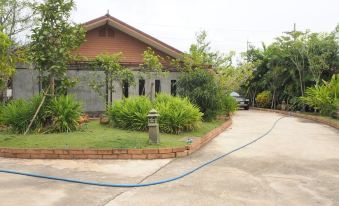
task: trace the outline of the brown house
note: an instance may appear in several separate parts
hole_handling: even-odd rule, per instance
[[[68,76],[78,79],[78,83],[75,87],[68,90],[68,93],[74,94],[79,100],[83,101],[85,111],[91,113],[101,112],[105,110],[105,105],[107,100],[89,85],[92,80],[105,82],[105,75],[103,71],[94,70],[88,66],[88,62],[94,59],[98,54],[111,54],[121,52],[123,57],[121,64],[128,67],[134,72],[136,81],[135,86],[131,86],[125,85],[126,88],[122,88],[118,83],[115,83],[115,90],[112,94],[108,94],[107,85],[104,85],[101,89],[101,94],[106,93],[109,98],[113,100],[135,95],[146,95],[150,94],[150,87],[151,83],[155,84],[155,88],[156,92],[163,92],[171,94],[176,94],[176,88],[175,84],[179,74],[174,68],[170,68],[168,63],[163,61],[165,68],[171,71],[166,77],[159,77],[157,76],[147,79],[139,77],[137,71],[141,63],[143,63],[143,52],[149,47],[153,49],[155,53],[166,59],[178,59],[182,54],[182,52],[151,36],[107,14],[107,15],[92,20],[83,24],[83,26],[86,31],[86,40],[73,54],[85,57],[85,61],[76,62],[69,67]],[[38,93],[40,86],[38,75],[34,70],[23,68],[18,68],[17,72],[13,79],[13,99],[28,98]]]
[[[132,64],[139,64],[143,62],[142,56],[143,52],[150,46],[159,55],[165,58],[165,57],[178,58],[183,53],[178,50],[145,33],[113,17],[107,14],[107,15],[98,18],[90,21],[84,24],[83,25],[86,31],[86,40],[75,53],[88,58],[91,59],[102,53],[106,53],[110,54],[119,52],[123,52],[123,63]]]

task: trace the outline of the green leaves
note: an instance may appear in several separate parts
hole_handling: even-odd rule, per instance
[[[209,121],[215,118],[217,114],[221,111],[222,107],[222,101],[221,103],[222,93],[223,93],[220,86],[213,75],[208,72],[208,71],[200,69],[196,69],[190,72],[184,72],[180,77],[177,83],[178,89],[178,94],[181,96],[186,97],[193,103],[199,106],[200,110],[204,115],[204,120]]]
[[[24,133],[28,126],[30,121],[31,120],[41,101],[42,97],[43,96],[36,96],[28,100],[18,100],[12,101],[5,106],[3,107],[2,112],[0,118],[0,122],[1,122],[5,125],[10,126],[13,131],[17,133]],[[43,106],[40,111],[35,121],[34,121],[32,126],[32,130],[36,130],[41,129],[42,126],[44,121],[44,116],[45,106]]]
[[[39,112],[37,117],[33,123],[31,130],[41,132],[41,131],[54,132],[70,132],[76,130],[78,127],[77,119],[78,120],[82,112],[80,103],[76,101],[72,96],[60,96],[58,97],[54,97],[45,102]],[[19,133],[24,133],[28,126],[42,99],[41,95],[32,98],[28,100],[18,100],[12,101],[7,105],[3,107],[0,118],[0,122],[10,127],[14,132]]]
[[[271,92],[266,90],[267,91],[263,91],[259,93],[256,97],[256,101],[259,107],[268,107],[271,100],[272,96]]]
[[[75,5],[73,0],[47,0],[44,2],[36,5],[35,8],[38,16],[36,25],[32,31],[30,49],[30,58],[34,64],[36,69],[53,79],[56,78],[64,78],[69,64],[73,59],[72,52],[85,40],[85,30],[80,26],[69,22],[70,14]],[[52,90],[54,91],[53,85],[50,85]]]
[[[117,101],[108,109],[108,114],[113,123],[113,126],[120,128],[132,130],[146,130],[148,121],[147,115],[152,108],[154,108],[160,113],[159,121],[160,127],[160,131],[167,133],[173,133],[177,134],[184,131],[191,131],[199,128],[201,121],[202,114],[199,110],[199,108],[191,104],[187,98],[181,98],[163,94],[158,94],[156,100],[152,103],[146,96],[132,97]]]
[[[50,131],[55,132],[70,132],[75,131],[78,127],[78,121],[82,112],[82,108],[80,103],[75,100],[73,96],[61,96],[57,97],[54,97],[50,102],[47,108],[47,110],[46,115],[52,119],[52,123],[50,127]]]
[[[337,74],[332,76],[331,81],[328,82],[324,81],[322,85],[315,85],[314,87],[310,87],[306,89],[305,95],[304,97],[300,97],[300,100],[317,110],[319,110],[320,114],[326,115],[329,116],[333,115],[336,111],[336,107],[339,106],[339,75]]]
[[[161,60],[164,60],[158,55],[156,55],[154,51],[149,47],[144,51],[143,56],[143,60],[144,62],[141,66],[142,72],[148,72],[161,73],[163,68],[163,66],[161,62]]]
[[[101,91],[99,89],[107,83],[108,87],[110,93],[113,93],[114,90],[113,81],[118,81],[122,87],[124,82],[128,82],[131,86],[135,84],[135,79],[133,74],[130,69],[127,68],[120,64],[120,63],[122,59],[122,54],[120,51],[119,53],[115,53],[110,55],[108,54],[102,54],[97,56],[92,64],[92,68],[102,70],[105,72],[106,78],[104,82],[95,80],[92,81],[90,86],[101,95],[99,91]],[[105,103],[108,105],[112,103],[110,101]]]
[[[13,45],[13,43],[8,37],[8,36],[1,32],[0,33],[0,90],[1,90],[6,86],[7,80],[10,77],[14,74],[15,70],[15,64],[17,59],[17,54],[9,51],[11,46]]]
[[[271,44],[260,49],[251,47],[245,55],[246,59],[255,65],[255,70],[252,77],[241,88],[250,96],[254,104],[255,96],[262,91],[270,91],[272,98],[271,107],[273,108],[285,101],[289,106],[294,105],[292,108],[296,110],[302,110],[306,109],[303,101],[298,101],[299,97],[305,95],[305,88],[320,84],[322,79],[329,80],[332,75],[337,73],[339,58],[338,54],[339,46],[335,32],[327,33],[312,33],[308,31],[304,32],[296,31],[292,31],[285,35],[279,37]]]

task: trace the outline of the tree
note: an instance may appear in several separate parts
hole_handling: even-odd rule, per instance
[[[0,33],[0,100],[1,102],[5,100],[4,98],[4,94],[6,91],[8,81],[12,76],[15,72],[16,64],[19,61],[23,62],[24,60],[25,62],[23,55],[24,57],[25,52],[22,48],[18,48],[10,53],[10,49],[13,45],[14,44],[7,35],[1,32]]]
[[[149,80],[150,79],[153,77],[166,75],[168,73],[164,71],[163,70],[163,64],[160,62],[165,60],[160,56],[155,54],[155,52],[151,49],[153,48],[148,47],[147,50],[144,51],[143,56],[143,64],[140,65],[140,74],[141,78],[145,78],[146,76]],[[155,97],[155,86],[153,82],[152,82],[150,86],[150,94],[149,94],[151,101],[153,101]]]
[[[247,83],[249,79],[252,78],[252,74],[254,69],[255,69],[255,64],[254,64],[250,62],[248,63],[242,63],[237,66],[230,66],[226,68],[221,70],[218,74],[218,78],[220,82],[220,85],[223,89],[225,92],[230,93],[233,91],[239,91],[241,87],[242,86]]]
[[[38,4],[35,7],[38,16],[36,25],[32,31],[30,50],[31,59],[37,69],[41,75],[46,75],[49,80],[49,86],[51,95],[55,95],[55,78],[62,81],[67,79],[66,74],[69,62],[72,60],[72,51],[78,47],[85,40],[85,32],[81,25],[77,25],[69,21],[71,12],[75,5],[73,0],[46,0],[44,3]]]
[[[177,83],[178,89],[178,94],[184,97],[188,97],[191,102],[199,106],[201,112],[204,113],[203,118],[205,121],[209,121],[215,118],[217,114],[221,111],[222,107],[222,96],[223,92],[222,92],[221,88],[216,80],[215,75],[203,69],[196,69],[189,72],[185,72],[181,74]]]
[[[310,71],[312,74],[312,78],[315,82],[317,86],[320,83],[322,74],[326,71],[329,70],[332,65],[330,64],[333,62],[333,58],[336,58],[337,52],[339,50],[339,46],[335,41],[335,33],[325,34],[327,33],[312,33],[309,37],[307,43],[307,55],[309,66]]]
[[[5,100],[6,89],[10,79],[15,72],[16,64],[17,61],[23,61],[24,53],[25,49],[18,43],[23,39],[21,34],[31,28],[33,21],[32,1],[14,0],[0,0],[0,24],[1,52],[1,56],[0,85],[0,100],[1,102]]]
[[[338,72],[339,60],[339,54],[338,56],[339,46],[338,41],[336,36],[336,32],[328,33],[315,33],[294,31],[286,35],[280,36],[271,44],[260,49],[252,47],[247,51],[244,59],[255,65],[253,72],[253,77],[243,84],[242,88],[252,100],[253,105],[256,94],[265,91],[270,91],[272,95],[271,108],[283,101],[288,103],[290,109],[298,110],[303,109],[311,109],[311,107],[305,107],[304,102],[300,101],[299,97],[304,95],[305,89],[319,83],[322,79],[326,81],[330,79],[332,75]]]
[[[200,32],[202,33],[197,34],[195,43],[191,45],[189,53],[184,54],[180,62],[176,65],[182,72],[182,73],[177,83],[178,89],[178,94],[185,97],[189,97],[190,101],[198,105],[200,109],[200,111],[204,113],[203,117],[205,121],[209,121],[215,118],[218,113],[220,113],[223,108],[222,100],[226,92],[227,91],[222,89],[220,78],[224,73],[226,77],[227,72],[232,70],[225,70],[231,67],[232,52],[229,56],[220,53],[211,51],[210,44],[207,40],[207,35],[205,31]]]
[[[277,42],[282,48],[287,55],[287,59],[292,63],[294,69],[295,68],[298,72],[298,82],[300,90],[301,96],[304,96],[306,75],[307,69],[307,50],[305,42],[307,41],[307,33],[299,32],[300,31],[295,31],[290,33],[286,36],[282,36],[277,38]]]
[[[9,46],[10,48],[13,43],[5,33],[0,32],[0,89],[1,91],[6,87],[7,81],[10,76],[12,76],[15,71],[15,57],[9,53],[8,52]]]
[[[91,66],[95,68],[95,69],[99,69],[104,71],[105,75],[105,80],[104,82],[100,81],[93,81],[91,84],[92,88],[94,88],[100,95],[100,88],[101,88],[106,85],[107,89],[107,91],[104,95],[106,100],[106,105],[110,105],[114,102],[113,101],[112,95],[114,91],[114,86],[113,82],[118,81],[123,91],[124,82],[133,83],[135,82],[133,73],[127,68],[123,66],[120,64],[122,57],[122,53],[116,53],[110,55],[106,54],[102,54],[97,56]]]
[[[232,64],[232,59],[235,53],[231,52],[227,55],[224,54],[217,51],[212,51],[210,44],[207,40],[207,31],[202,31],[196,34],[196,42],[190,45],[189,53],[183,54],[182,58],[176,66],[180,68],[184,71],[189,71],[193,69],[199,68],[204,69],[208,68],[217,71],[230,67]]]
[[[29,0],[0,0],[0,30],[4,33],[13,41],[17,42],[19,35],[28,30],[33,26],[34,22],[34,18],[33,9],[34,2]]]

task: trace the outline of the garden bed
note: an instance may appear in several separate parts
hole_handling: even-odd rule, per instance
[[[148,133],[144,132],[128,131],[119,129],[111,128],[101,125],[96,121],[91,121],[84,130],[71,133],[47,134],[14,135],[9,133],[3,132],[0,133],[0,156],[6,157],[21,158],[50,159],[144,159],[167,158],[186,156],[198,149],[223,131],[232,124],[230,119],[225,122],[221,121],[208,122],[204,122],[199,130],[192,132],[183,133],[179,135],[161,134],[161,143],[158,145],[148,145]],[[186,139],[193,137],[202,137],[200,138],[194,138],[193,144],[187,144]]]

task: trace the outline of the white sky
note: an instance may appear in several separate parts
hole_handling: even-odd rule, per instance
[[[261,45],[261,42],[270,43],[276,37],[280,35],[285,31],[291,31],[295,22],[298,30],[302,30],[309,29],[314,32],[326,32],[333,31],[339,22],[339,0],[75,0],[77,7],[72,16],[73,21],[77,23],[83,23],[106,14],[108,9],[111,15],[137,28],[182,51],[188,51],[190,44],[194,42],[195,38],[195,33],[201,30],[206,30],[208,33],[208,39],[211,43],[212,48],[221,52],[226,53],[232,50],[238,53],[245,51],[247,40],[254,45]]]

